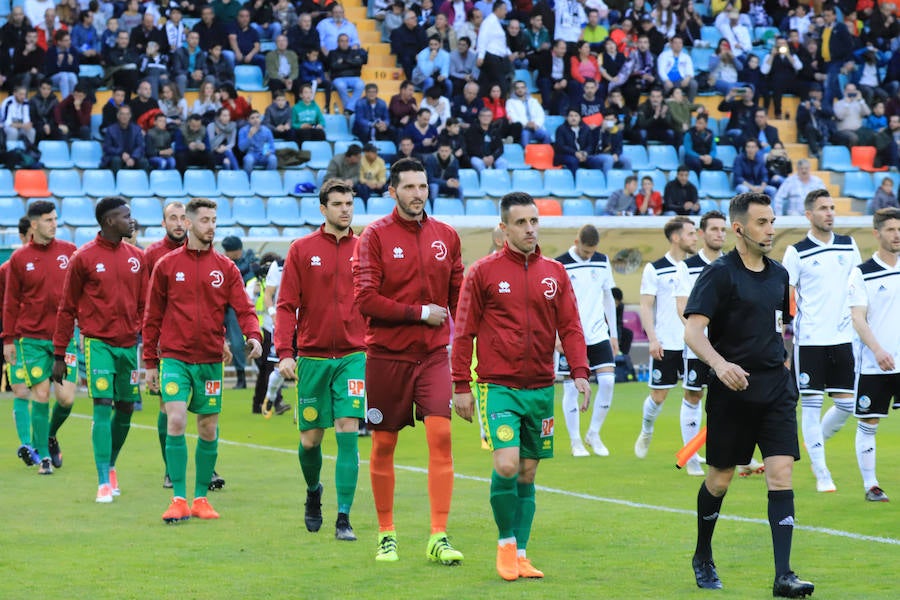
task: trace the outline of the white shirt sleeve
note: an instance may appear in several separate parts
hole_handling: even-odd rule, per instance
[[[848,287],[847,301],[850,307],[859,306],[868,306],[867,289],[860,269],[857,267],[852,270],[849,280]]]
[[[653,267],[652,263],[648,263],[645,267],[643,272],[640,289],[640,295],[651,295],[656,296],[658,282],[655,268]]]
[[[800,264],[799,255],[796,249],[793,245],[789,245],[786,250],[782,263],[789,275],[789,285],[796,287],[799,279]]]

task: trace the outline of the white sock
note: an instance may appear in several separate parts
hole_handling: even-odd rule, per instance
[[[853,414],[855,407],[855,402],[853,398],[832,398],[834,405],[827,410],[821,422],[821,428],[824,440],[826,441],[832,437],[842,428],[849,417]]]
[[[827,468],[825,456],[824,442],[820,420],[822,403],[823,399],[821,395],[803,395],[801,399],[802,407],[802,432],[805,446],[809,455],[813,471],[817,478],[827,473]]]
[[[278,369],[276,368],[269,374],[267,389],[267,394],[270,400],[274,402],[280,389],[284,383],[284,377],[280,374]]]
[[[615,380],[615,374],[611,372],[607,373],[597,373],[598,388],[594,398],[594,406],[587,435],[598,435],[609,411],[612,402]]]
[[[876,456],[876,441],[875,437],[878,427],[878,423],[870,424],[859,420],[858,424],[855,443],[858,463],[862,475],[865,491],[879,484],[875,474]]]
[[[701,401],[696,404],[692,404],[685,398],[682,403],[680,413],[680,419],[681,431],[684,444],[686,444],[697,435],[701,427],[702,415]],[[696,453],[691,459],[696,459]]]
[[[580,416],[578,402],[579,394],[572,379],[566,379],[563,384],[563,389],[562,408],[567,429],[572,442],[581,441],[580,424]]]
[[[656,419],[662,408],[662,404],[658,404],[652,400],[652,397],[648,395],[643,405],[643,409],[642,432],[646,434],[652,434],[654,429],[654,424]]]

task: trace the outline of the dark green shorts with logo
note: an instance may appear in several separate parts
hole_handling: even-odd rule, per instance
[[[197,414],[217,414],[221,412],[224,365],[220,362],[216,363],[191,364],[172,358],[160,359],[159,375],[161,395],[164,402],[188,402],[187,411]]]
[[[302,431],[314,429],[331,428],[337,418],[365,418],[365,352],[356,352],[340,358],[331,359],[327,358],[299,357],[297,362],[298,428]]]
[[[553,458],[554,413],[554,386],[536,389],[516,389],[494,384],[478,383],[480,417],[489,444],[493,450],[510,447],[518,447],[520,451],[520,458],[542,459]]]
[[[139,372],[136,346],[126,347],[118,347],[110,345],[100,340],[85,337],[85,356],[88,390],[91,398],[100,399],[113,399],[117,401],[134,402],[140,401],[139,380]]]
[[[22,337],[16,342],[17,358],[17,365],[10,365],[9,374],[10,384],[16,384],[23,383],[30,387],[50,378],[55,359],[53,342],[49,340]],[[67,367],[66,381],[74,383],[77,381],[78,360],[77,347],[74,337],[70,342],[66,350],[65,360]]]

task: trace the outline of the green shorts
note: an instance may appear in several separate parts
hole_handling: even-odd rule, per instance
[[[134,402],[140,401],[139,382],[139,372],[137,360],[137,347],[120,347],[112,346],[100,340],[85,337],[85,356],[88,392],[93,399],[113,399],[117,401]]]
[[[10,369],[10,373],[16,375],[10,377],[10,383],[25,383],[29,388],[51,377],[54,360],[54,346],[52,341],[32,338],[21,338],[16,342],[17,348],[17,364]],[[66,381],[74,383],[77,381],[78,361],[77,348],[74,337],[66,349],[65,360],[67,367]]]
[[[302,431],[329,428],[334,425],[334,420],[340,418],[365,418],[365,352],[356,352],[340,358],[331,359],[323,358],[299,357],[297,364],[297,374],[298,378],[297,391],[298,397],[297,402],[299,418],[298,428]]]
[[[554,410],[554,386],[537,389],[515,389],[499,385],[480,383],[478,387],[480,417],[487,439],[493,450],[510,447],[520,447],[520,458],[541,459],[553,458]]]
[[[217,363],[190,364],[176,359],[165,358],[160,360],[159,375],[161,394],[164,402],[188,402],[187,411],[197,414],[217,414],[221,411],[224,366],[221,362]]]

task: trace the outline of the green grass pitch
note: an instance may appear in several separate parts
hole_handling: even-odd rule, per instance
[[[424,553],[429,531],[424,428],[403,431],[397,450],[396,522],[401,562],[384,566],[373,561],[377,531],[367,467],[370,439],[361,439],[360,483],[351,517],[359,542],[334,541],[333,434],[325,435],[323,529],[317,534],[308,534],[303,524],[304,489],[296,455],[298,435],[289,414],[267,420],[250,415],[250,392],[226,391],[218,468],[227,481],[226,489],[209,494],[221,520],[165,526],[160,518],[171,497],[161,486],[163,472],[156,432],[156,399],[147,398],[117,465],[122,495],[111,505],[95,504],[96,478],[90,446],[90,402],[79,396],[73,415],[59,434],[65,465],[50,477],[41,477],[18,461],[9,395],[0,401],[6,417],[0,426],[0,510],[5,517],[0,547],[0,598],[229,598],[449,598],[593,598],[649,599],[770,597],[773,570],[763,477],[736,479],[725,501],[713,546],[725,590],[711,593],[696,589],[690,566],[695,531],[694,500],[701,480],[674,469],[674,454],[681,446],[678,419],[680,392],[674,389],[660,417],[648,459],[638,460],[633,453],[646,386],[637,383],[619,385],[602,436],[613,455],[575,459],[570,455],[567,432],[557,405],[556,458],[538,469],[537,513],[528,555],[547,575],[542,581],[502,582],[493,570],[496,531],[488,504],[489,453],[480,449],[477,426],[455,419],[453,427],[456,480],[449,530],[453,544],[466,554],[463,566],[447,568],[428,562]],[[793,569],[816,584],[815,598],[855,599],[892,597],[900,587],[900,469],[900,425],[895,417],[883,422],[878,437],[879,476],[893,503],[866,504],[854,452],[855,419],[828,443],[828,461],[839,491],[818,495],[806,458],[796,465],[795,482],[798,527],[794,534]],[[189,478],[192,482],[194,438],[189,438]]]

